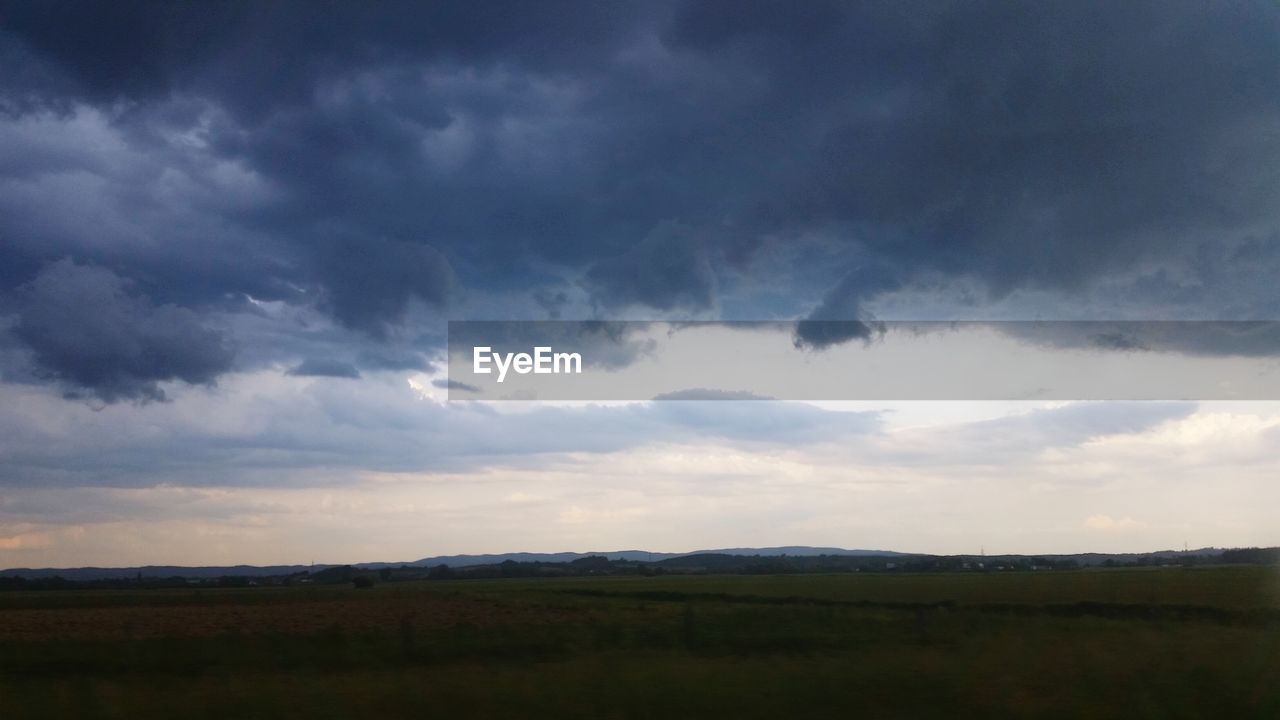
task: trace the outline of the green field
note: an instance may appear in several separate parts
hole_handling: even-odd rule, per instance
[[[492,717],[605,718],[750,717],[919,717],[1280,718],[1280,573],[1257,566],[1005,573],[634,577],[394,583],[359,590],[345,586],[178,590],[15,592],[0,594],[0,718]]]

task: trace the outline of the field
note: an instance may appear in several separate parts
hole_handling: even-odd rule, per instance
[[[1206,718],[1280,718],[1280,573],[1260,566],[999,573],[635,577],[390,583],[367,589],[337,586],[156,590],[13,592],[0,594],[0,718],[490,717],[601,718],[985,717]]]

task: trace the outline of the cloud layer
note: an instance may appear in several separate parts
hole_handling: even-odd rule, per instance
[[[1280,117],[1280,11],[1265,2],[1213,9],[1193,3],[860,6],[841,3],[651,3],[627,9],[578,3],[386,4],[360,9],[285,3],[186,4],[17,2],[8,7],[0,45],[15,68],[0,84],[0,200],[6,310],[20,316],[32,310],[15,293],[60,261],[109,270],[130,283],[139,302],[202,314],[244,307],[244,296],[316,309],[376,347],[391,341],[430,351],[432,316],[625,316],[859,319],[897,293],[954,291],[953,308],[1026,291],[1056,293],[1059,318],[1088,314],[1092,299],[1136,294],[1163,299],[1165,311],[1193,317],[1271,317],[1276,289],[1261,279],[1276,266],[1277,122]],[[180,351],[158,353],[163,369],[138,365],[123,372],[143,383],[67,371],[32,332],[20,335],[43,374],[103,399],[156,397],[146,378],[204,378],[227,369],[220,357],[192,376]],[[844,340],[805,324],[797,341],[814,346]]]

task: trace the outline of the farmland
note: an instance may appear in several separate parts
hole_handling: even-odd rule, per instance
[[[849,713],[871,717],[1280,717],[1280,573],[1264,567],[1178,567],[1010,573],[852,573],[829,575],[616,577],[387,583],[369,589],[335,586],[14,592],[0,594],[0,717],[50,717],[343,717],[374,716],[671,718],[676,717],[820,717]]]

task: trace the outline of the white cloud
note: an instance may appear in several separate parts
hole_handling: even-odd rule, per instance
[[[1269,451],[1280,407],[1258,404],[1193,411],[1193,406],[1091,403],[1015,412],[993,419],[979,407],[973,414],[892,431],[865,424],[865,415],[768,402],[526,408],[521,412],[496,412],[481,405],[426,402],[399,373],[376,374],[356,383],[259,371],[228,376],[217,390],[177,389],[171,404],[115,405],[96,411],[30,386],[0,385],[0,397],[21,412],[0,415],[0,523],[11,529],[0,544],[0,566],[404,560],[445,553],[632,548],[673,551],[712,547],[805,544],[951,553],[998,552],[1136,551],[1195,545],[1263,545],[1280,543],[1280,532],[1267,510],[1280,504],[1280,457]]]

